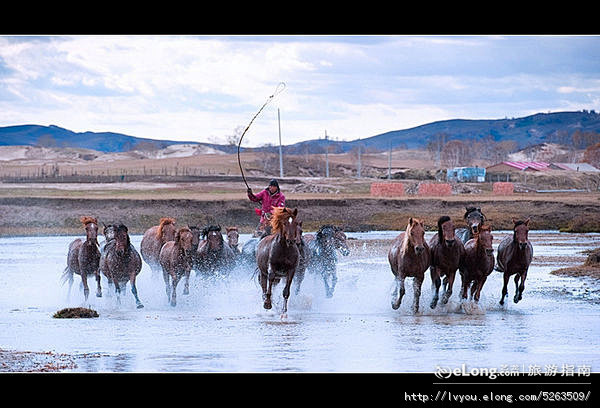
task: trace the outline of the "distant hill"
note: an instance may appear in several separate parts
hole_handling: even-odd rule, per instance
[[[339,141],[316,139],[284,146],[284,154],[323,153],[327,144],[334,146],[330,151],[347,152],[360,145],[364,148],[382,150],[403,147],[410,149],[425,148],[432,137],[444,132],[447,140],[479,140],[490,136],[496,141],[514,140],[520,149],[529,146],[549,142],[570,144],[569,138],[576,130],[600,133],[600,113],[585,111],[571,112],[541,113],[521,118],[490,120],[478,120],[458,119],[439,121],[403,130],[395,130],[365,138],[351,141]],[[77,133],[57,126],[22,125],[14,126],[0,127],[0,146],[22,145],[52,147],[73,147],[91,149],[103,152],[123,152],[146,145],[161,149],[174,144],[198,144],[228,153],[234,153],[237,146],[203,143],[147,139],[110,132],[89,132]],[[277,149],[273,146],[255,149],[260,150]]]
[[[521,118],[517,118],[493,120],[473,120],[459,119],[439,121],[404,130],[396,130],[357,140],[346,142],[328,141],[340,151],[348,151],[360,145],[364,148],[383,150],[404,146],[409,149],[424,148],[434,135],[441,133],[446,133],[446,141],[452,139],[464,140],[481,139],[490,136],[496,141],[514,140],[520,149],[532,145],[548,142],[558,142],[564,144],[569,144],[571,140],[556,140],[560,132],[570,136],[577,130],[584,132],[590,131],[600,133],[600,115],[593,111],[579,111],[574,112],[540,113]],[[313,153],[324,151],[324,147],[328,142],[324,139],[319,139],[297,143],[286,147],[286,152],[291,153]]]
[[[140,147],[147,148],[163,149],[170,145],[181,144],[199,144],[230,153],[231,146],[186,141],[154,140],[155,139],[142,138],[111,132],[75,132],[53,125],[48,126],[32,125],[14,126],[0,127],[0,146],[10,146],[17,145],[51,147],[69,147],[90,149],[106,153],[115,153],[128,151]]]

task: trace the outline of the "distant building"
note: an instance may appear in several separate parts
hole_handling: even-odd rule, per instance
[[[447,181],[458,182],[485,182],[486,170],[487,169],[478,167],[456,167],[447,169],[446,177]]]
[[[567,170],[581,172],[600,172],[600,169],[597,168],[588,163],[551,163],[550,168],[558,170]]]
[[[550,163],[544,162],[536,162],[514,161],[504,161],[488,167],[486,169],[488,173],[499,173],[527,171],[542,171],[549,170]]]

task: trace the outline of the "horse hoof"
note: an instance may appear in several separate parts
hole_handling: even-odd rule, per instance
[[[265,310],[266,309],[268,310],[272,308],[271,302],[265,302],[263,306]]]
[[[140,303],[141,304],[137,304],[137,309],[145,308],[144,307],[144,305]]]
[[[189,290],[184,290],[183,293],[183,295],[189,295]]]
[[[282,320],[285,319],[289,318],[288,317],[287,313],[282,313],[280,317]]]
[[[431,310],[432,309],[436,309],[435,308],[437,305],[437,300],[433,300],[430,305]]]
[[[102,293],[98,293],[97,292],[96,297],[101,298],[102,297]]]
[[[399,302],[393,302],[392,301],[391,306],[393,310],[397,310],[399,308],[400,304]]]

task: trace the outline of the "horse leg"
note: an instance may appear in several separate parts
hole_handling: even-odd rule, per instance
[[[121,291],[118,280],[116,279],[114,279],[113,282],[115,287],[115,291],[117,300],[117,302],[120,306],[121,301],[120,300],[120,293]]]
[[[453,273],[448,273],[444,279],[444,292],[442,298],[442,304],[447,304],[453,292],[452,290],[456,274],[455,272]]]
[[[184,280],[185,278],[184,284],[184,288],[183,295],[189,295],[189,286],[190,270],[186,270],[184,273]]]
[[[405,278],[404,276],[398,277],[398,275],[395,279],[395,285],[396,283],[395,289],[393,295],[392,303],[392,307],[394,310],[398,309],[401,303],[402,297],[403,297],[405,293],[405,289],[404,282]]]
[[[262,272],[263,271],[259,271],[259,278],[263,294],[262,296],[264,304],[263,306],[266,310],[271,308],[271,301],[270,296],[271,295],[267,294],[268,279],[267,280],[268,275],[267,274]]]
[[[98,297],[102,297],[101,280],[101,276],[100,271],[96,271],[95,273],[97,284],[97,289],[96,296]]]
[[[136,307],[139,309],[144,307],[140,300],[139,299],[135,282],[136,278],[136,277],[135,273],[132,273],[130,277],[131,289],[132,294],[133,294],[136,301]]]
[[[167,297],[168,302],[172,301],[171,300],[171,294],[170,279],[170,275],[167,271],[163,270],[163,279],[165,283],[165,289]]]
[[[514,303],[518,303],[522,298],[522,294],[524,290],[525,286],[525,280],[527,275],[527,271],[526,271],[521,275],[517,274],[515,278],[515,284],[517,284],[517,279],[520,275],[521,281],[521,282],[516,291],[515,297],[514,299]]]
[[[267,277],[266,282],[266,293],[263,294],[264,305],[262,306],[266,309],[271,309],[272,307],[271,296],[272,298],[272,290],[273,282],[275,278],[275,273],[272,269],[270,265],[269,265]]]
[[[503,279],[503,283],[502,294],[500,302],[500,305],[504,305],[504,300],[505,298],[508,294],[508,287],[507,289],[509,278],[510,280],[510,275],[506,272],[504,272]]]
[[[440,275],[438,269],[435,267],[431,267],[430,270],[430,274],[432,282],[432,286],[433,296],[430,306],[431,309],[434,309],[436,307],[439,297],[439,290],[441,283]]]
[[[301,270],[303,271],[299,271],[296,281],[295,285],[295,295],[298,295],[300,291],[300,288],[304,278],[305,274],[305,270]]]
[[[413,311],[415,314],[418,313],[419,309],[419,303],[421,292],[421,288],[423,281],[423,277],[415,277],[413,281],[414,302],[413,303]]]
[[[295,270],[293,270],[287,274],[286,283],[283,290],[283,296],[284,300],[283,309],[281,316],[281,318],[287,318],[287,305],[288,299],[290,295],[290,289],[294,275]]]
[[[486,276],[483,276],[479,281],[475,291],[475,302],[478,303],[479,301],[481,292],[484,284],[487,278]]]
[[[328,298],[332,297],[332,292],[331,288],[329,284],[329,275],[330,277],[329,271],[325,270],[323,270],[322,273],[322,277],[324,284],[326,296]]]
[[[87,302],[89,294],[89,289],[87,281],[87,276],[86,272],[82,270],[81,272],[81,276],[82,282],[84,289],[84,293],[85,301]]]
[[[177,306],[176,305],[176,287],[178,283],[179,279],[179,277],[175,273],[171,275],[172,279],[172,290],[170,298],[171,299],[170,304],[173,307]]]
[[[335,269],[332,272],[331,277],[332,277],[330,293],[328,297],[332,298],[334,290],[338,279],[337,280],[337,275]]]

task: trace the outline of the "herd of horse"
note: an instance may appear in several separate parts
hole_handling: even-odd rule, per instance
[[[296,208],[276,207],[270,220],[271,232],[250,239],[239,249],[239,233],[237,227],[226,227],[225,239],[220,225],[177,227],[175,219],[169,217],[161,218],[159,224],[151,227],[143,235],[139,253],[131,243],[127,228],[124,224],[104,225],[103,232],[106,240],[101,247],[98,243],[98,220],[88,216],[79,218],[86,233],[86,240],[79,238],[70,243],[62,281],[69,281],[70,292],[74,274],[80,275],[86,302],[90,293],[86,278],[95,276],[97,284],[96,296],[102,297],[101,274],[105,276],[119,298],[121,291],[129,281],[138,309],[144,307],[138,296],[135,280],[142,268],[142,260],[150,267],[153,276],[162,274],[168,301],[172,307],[177,305],[177,284],[184,278],[184,295],[189,294],[189,280],[192,269],[201,277],[225,277],[238,265],[253,266],[262,290],[263,308],[272,309],[272,288],[284,279],[282,316],[287,315],[287,304],[294,281],[295,294],[299,294],[306,271],[321,276],[327,297],[333,296],[337,280],[337,253],[347,256],[350,252],[345,233],[337,226],[329,224],[323,225],[313,234],[303,234],[302,221]],[[515,274],[515,304],[522,299],[527,272],[533,256],[533,248],[528,238],[529,220],[514,220],[514,234],[505,238],[498,246],[497,260],[493,254],[491,228],[480,208],[468,207],[464,217],[467,227],[457,229],[449,216],[443,216],[438,219],[437,231],[427,243],[425,239],[425,227],[422,220],[410,217],[405,231],[392,241],[388,257],[395,284],[392,296],[392,309],[398,309],[405,293],[405,278],[413,278],[413,311],[418,313],[421,289],[426,270],[430,270],[433,290],[432,309],[438,305],[440,286],[444,285],[441,303],[446,304],[451,296],[456,273],[460,273],[462,283],[460,297],[465,301],[470,290],[470,300],[478,303],[484,283],[494,268],[505,275],[500,304],[504,304],[509,278]]]

